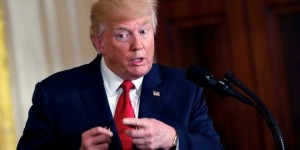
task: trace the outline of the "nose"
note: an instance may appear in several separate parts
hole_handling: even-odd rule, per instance
[[[140,36],[142,35],[136,34],[135,33],[132,39],[132,50],[134,50],[134,51],[143,49],[143,38]]]

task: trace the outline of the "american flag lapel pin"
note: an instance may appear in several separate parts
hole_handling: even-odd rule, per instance
[[[160,96],[160,92],[156,91],[153,91],[153,96],[158,97]]]

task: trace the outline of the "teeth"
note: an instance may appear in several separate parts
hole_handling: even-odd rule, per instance
[[[141,61],[142,58],[137,58],[133,60],[136,61],[134,62]]]

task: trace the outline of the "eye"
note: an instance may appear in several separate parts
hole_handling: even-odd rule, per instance
[[[118,42],[119,41],[124,42],[128,40],[130,36],[131,35],[127,32],[122,32],[124,33],[117,33],[115,36]]]
[[[140,31],[140,34],[145,34],[149,31],[146,29],[144,29]]]
[[[146,37],[148,34],[149,30],[147,29],[141,29],[143,30],[139,30],[141,31],[139,32],[142,37]]]
[[[139,28],[139,34],[143,36],[146,36],[150,34],[153,30],[152,29],[152,24],[151,26],[150,22],[148,22],[144,24]]]

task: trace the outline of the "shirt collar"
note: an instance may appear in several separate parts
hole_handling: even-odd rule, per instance
[[[108,95],[112,95],[117,93],[116,92],[121,84],[124,80],[122,79],[111,71],[107,66],[105,62],[103,56],[100,63],[100,65],[101,73],[103,78],[104,84],[104,86]],[[141,77],[135,80],[132,80],[132,82],[139,93],[141,92],[141,86],[143,79],[143,77]]]

